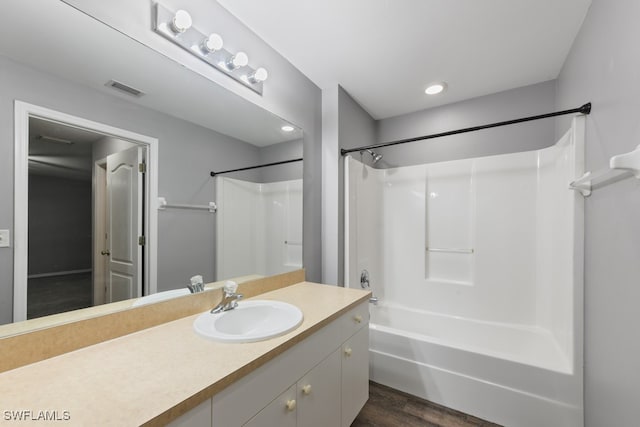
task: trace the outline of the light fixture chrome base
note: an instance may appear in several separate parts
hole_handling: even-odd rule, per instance
[[[249,77],[256,71],[249,66],[240,67],[235,69],[231,69],[226,65],[233,59],[233,54],[223,48],[213,52],[208,53],[202,49],[202,41],[208,36],[193,26],[181,33],[178,33],[173,30],[171,25],[175,12],[156,2],[155,12],[154,31],[176,44],[215,68],[226,75],[241,83],[255,92],[262,95],[263,91],[263,82],[251,81]]]

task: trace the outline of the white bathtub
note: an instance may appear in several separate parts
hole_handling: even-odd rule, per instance
[[[573,374],[573,361],[569,360],[551,334],[542,329],[466,319],[410,309],[402,306],[382,303],[371,307],[370,342],[371,380],[505,426],[539,427],[582,426],[582,391],[579,377]]]

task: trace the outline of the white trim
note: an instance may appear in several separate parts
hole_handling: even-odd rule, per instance
[[[69,275],[89,273],[92,272],[92,269],[81,269],[79,270],[75,270],[63,271],[57,272],[43,273],[28,275],[28,279],[40,278],[53,277]]]
[[[26,320],[27,296],[28,256],[28,126],[30,117],[59,122],[75,127],[85,129],[148,145],[148,170],[146,180],[146,193],[147,221],[144,232],[147,237],[145,272],[145,294],[155,293],[157,289],[157,247],[158,237],[157,214],[159,143],[158,139],[64,113],[16,100],[15,105],[14,130],[15,139],[14,156],[14,284],[13,322]]]
[[[93,169],[93,192],[92,196],[93,202],[93,271],[92,279],[93,293],[93,305],[100,305],[105,303],[106,260],[102,253],[105,248],[105,231],[106,187],[106,158],[94,162]]]

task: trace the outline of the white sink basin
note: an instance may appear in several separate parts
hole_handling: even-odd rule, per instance
[[[250,301],[240,301],[235,309],[215,314],[208,312],[199,315],[194,322],[194,330],[200,335],[218,341],[239,343],[260,341],[284,334],[298,327],[304,318],[300,309],[290,304],[278,301],[260,300],[252,300]]]

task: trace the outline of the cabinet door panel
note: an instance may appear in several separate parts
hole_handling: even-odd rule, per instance
[[[341,425],[344,427],[349,427],[368,399],[369,395],[368,381],[369,379],[369,330],[368,325],[366,325],[343,344],[341,353],[342,369],[341,387],[342,391],[342,420]]]
[[[297,384],[298,418],[298,427],[319,427],[338,426],[340,422],[340,390],[341,384],[340,365],[340,350],[338,349],[306,374]]]
[[[296,427],[296,421],[297,415],[296,386],[294,383],[290,388],[280,395],[245,424],[244,427]]]

